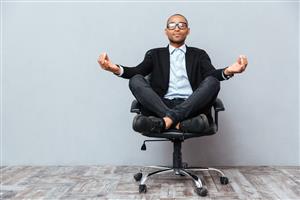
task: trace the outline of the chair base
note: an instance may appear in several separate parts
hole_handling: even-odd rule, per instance
[[[206,196],[208,192],[207,189],[202,183],[201,179],[192,172],[195,171],[213,171],[217,172],[220,176],[220,180],[221,184],[228,184],[228,179],[221,170],[215,169],[217,168],[197,167],[188,167],[187,163],[182,162],[182,157],[181,146],[184,139],[180,138],[172,139],[167,138],[172,142],[173,142],[173,163],[172,167],[158,166],[148,166],[150,167],[158,170],[150,173],[146,175],[143,175],[142,172],[135,174],[134,177],[136,181],[140,181],[139,188],[139,192],[142,193],[146,193],[147,191],[146,182],[148,178],[154,175],[162,174],[167,173],[171,171],[174,171],[176,175],[179,175],[186,176],[192,179],[195,184],[196,192],[198,195],[202,196]]]
[[[192,179],[195,185],[195,189],[196,193],[200,196],[206,196],[208,193],[207,189],[203,184],[200,178],[192,172],[201,171],[214,171],[218,173],[220,177],[220,182],[225,185],[228,184],[229,180],[221,170],[215,168],[195,167],[187,167],[186,163],[185,166],[181,168],[177,168],[161,166],[147,166],[154,169],[159,169],[156,171],[152,172],[145,175],[143,175],[142,171],[134,175],[134,179],[137,181],[140,181],[139,186],[139,192],[142,193],[146,193],[147,191],[146,182],[151,176],[155,175],[168,173],[174,171],[175,175],[187,176],[188,177]]]

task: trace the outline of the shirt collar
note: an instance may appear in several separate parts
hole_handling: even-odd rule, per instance
[[[169,53],[172,54],[176,48],[171,45],[167,45],[169,46]],[[183,51],[185,54],[186,52],[186,45],[184,44],[177,49],[179,49]]]

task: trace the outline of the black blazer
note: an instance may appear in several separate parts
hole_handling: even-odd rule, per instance
[[[127,79],[132,77],[137,74],[140,74],[144,76],[150,75],[149,80],[151,86],[156,93],[161,97],[165,95],[168,89],[169,84],[170,64],[170,60],[169,47],[158,48],[152,49],[146,52],[144,60],[140,64],[135,67],[128,67],[121,65],[125,72],[120,76]],[[215,69],[208,55],[204,50],[192,47],[187,46],[186,55],[185,53],[187,75],[193,91],[196,90],[199,85],[204,78],[208,76],[212,76],[216,77],[220,81],[224,80],[222,74],[224,69]]]

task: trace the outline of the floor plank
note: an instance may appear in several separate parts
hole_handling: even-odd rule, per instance
[[[199,197],[194,190],[194,183],[186,176],[178,176],[171,172],[166,174],[155,176],[147,180],[147,186],[148,190],[146,194],[139,194],[138,189],[139,183],[134,181],[133,176],[141,168],[138,166],[91,166],[0,166],[1,175],[0,190],[0,199],[105,199],[180,199],[184,200],[199,199],[218,199],[222,200],[231,199],[296,199],[300,199],[300,167],[282,166],[277,167],[271,166],[224,167],[220,168],[230,180],[229,184],[223,186],[220,182],[219,176],[214,172],[194,172],[199,177],[200,177],[209,192],[207,197]],[[154,170],[148,168],[144,168],[146,174]]]

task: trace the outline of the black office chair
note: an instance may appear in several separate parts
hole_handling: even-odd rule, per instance
[[[214,119],[212,116],[211,118],[209,127],[201,133],[187,133],[181,132],[176,129],[171,129],[166,131],[162,133],[152,133],[142,132],[141,134],[147,137],[162,138],[165,139],[153,140],[145,140],[142,145],[141,150],[146,150],[145,142],[156,141],[169,141],[173,142],[174,149],[173,154],[173,166],[169,167],[161,166],[148,166],[159,170],[146,174],[148,175],[143,175],[141,171],[133,176],[136,181],[140,181],[139,188],[139,193],[146,193],[147,191],[146,182],[149,177],[154,175],[161,174],[172,171],[174,171],[176,175],[186,176],[191,178],[194,182],[196,187],[195,189],[197,194],[201,196],[206,196],[208,192],[206,187],[202,183],[201,179],[191,172],[194,171],[216,171],[220,176],[220,180],[221,184],[228,184],[229,181],[222,171],[214,168],[205,167],[188,167],[187,163],[182,162],[181,143],[185,140],[191,138],[206,136],[215,134],[218,129],[218,111],[224,111],[225,109],[221,100],[220,99],[216,99],[212,107],[214,108]],[[131,112],[134,113],[141,114],[141,106],[138,101],[134,100],[131,106]]]

